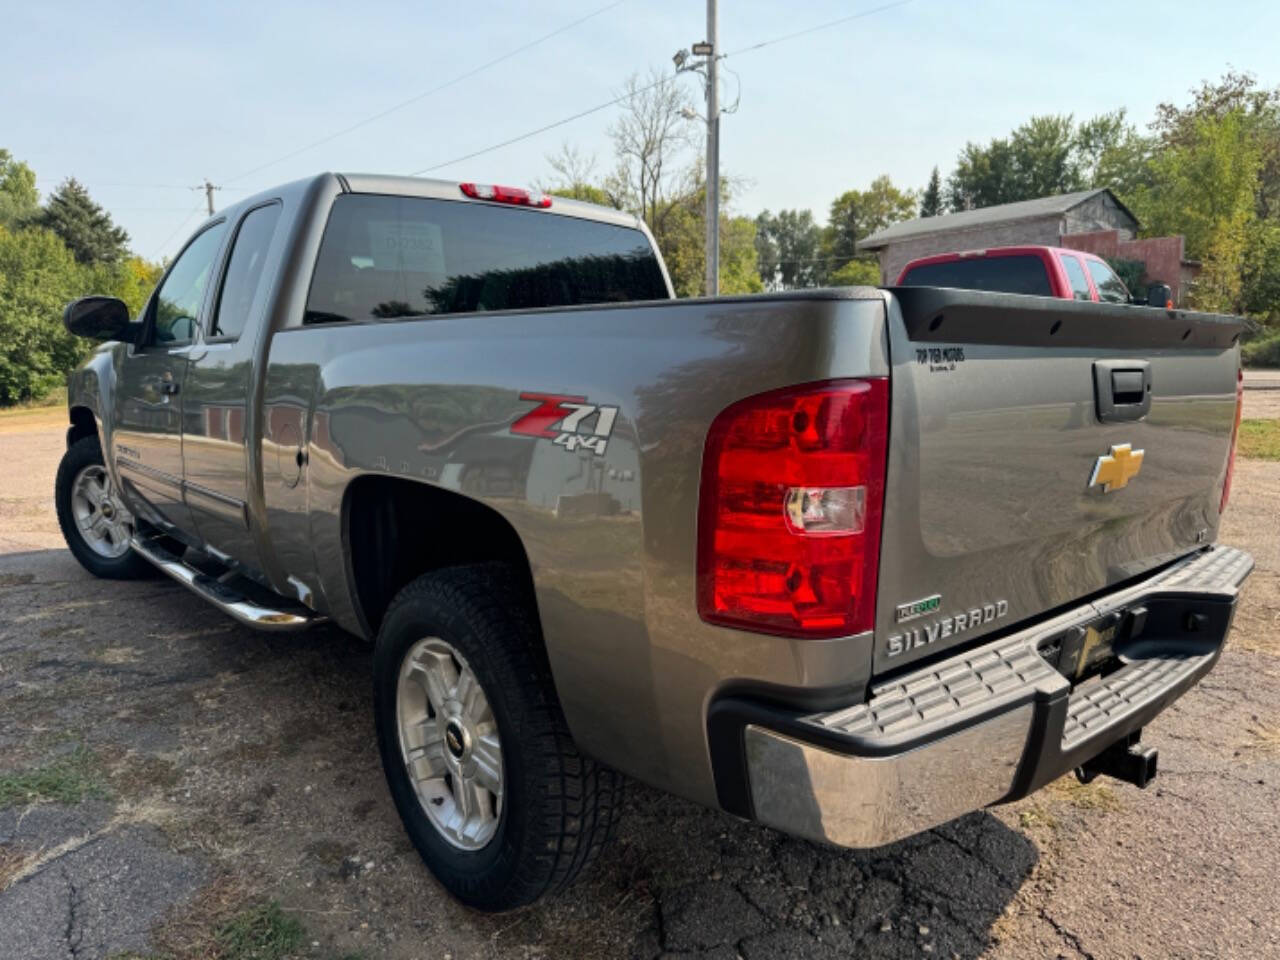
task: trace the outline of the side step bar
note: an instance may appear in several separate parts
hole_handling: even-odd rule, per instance
[[[136,536],[131,541],[131,548],[165,573],[223,612],[239,622],[255,629],[274,632],[289,632],[303,630],[324,622],[328,619],[299,605],[290,603],[281,597],[279,606],[267,606],[257,602],[228,584],[193,567],[167,549],[155,539]]]

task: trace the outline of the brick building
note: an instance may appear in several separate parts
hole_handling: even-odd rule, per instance
[[[1139,224],[1136,218],[1106,187],[897,223],[858,242],[858,250],[877,253],[883,282],[892,283],[908,261],[933,254],[1016,245],[1061,246],[1095,253],[1105,258],[1142,261],[1146,266],[1145,283],[1162,282],[1170,284],[1179,303],[1200,265],[1185,259],[1182,236],[1136,239]]]

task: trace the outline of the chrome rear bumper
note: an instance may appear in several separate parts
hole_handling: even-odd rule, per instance
[[[1240,550],[1217,546],[1190,556],[1154,576],[1041,623],[877,686],[866,703],[830,712],[803,716],[745,707],[739,714],[750,816],[787,832],[850,847],[878,846],[921,831],[971,811],[1026,795],[1145,725],[1213,667],[1229,628],[1239,586],[1253,569],[1252,557]],[[1086,623],[1141,606],[1146,619],[1142,630],[1117,647],[1120,668],[1075,687],[1041,652]]]

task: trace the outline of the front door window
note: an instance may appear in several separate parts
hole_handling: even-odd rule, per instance
[[[225,222],[220,222],[202,232],[186,247],[162,281],[155,298],[152,343],[159,346],[175,346],[189,343],[195,336],[199,312],[226,226]]]

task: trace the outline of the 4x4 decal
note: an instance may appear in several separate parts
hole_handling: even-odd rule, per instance
[[[526,392],[520,394],[520,400],[538,403],[535,408],[515,421],[510,428],[511,433],[549,439],[569,451],[584,448],[600,456],[604,455],[618,412],[618,406],[590,404],[584,396],[556,395]],[[579,432],[579,427],[594,415],[596,420],[589,432]]]

